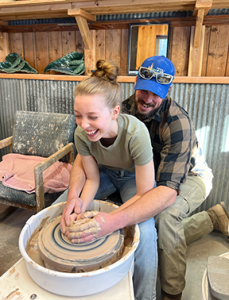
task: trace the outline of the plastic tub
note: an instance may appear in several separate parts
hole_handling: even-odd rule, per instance
[[[21,232],[19,239],[19,247],[21,254],[25,261],[28,272],[32,279],[40,286],[46,290],[53,293],[64,296],[85,296],[97,293],[110,288],[124,278],[131,268],[134,258],[134,253],[139,243],[140,233],[138,225],[133,226],[133,241],[131,249],[126,255],[116,262],[109,266],[99,270],[83,273],[67,273],[50,270],[34,262],[28,255],[26,251],[26,246],[32,235],[36,230],[43,226],[45,222],[54,218],[61,214],[65,206],[65,202],[47,208],[41,211],[37,214],[31,217],[26,223]],[[110,212],[116,208],[116,205],[104,201],[94,200],[88,209],[106,212]]]

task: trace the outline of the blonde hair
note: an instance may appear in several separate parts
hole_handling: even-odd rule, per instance
[[[121,90],[119,85],[117,82],[118,71],[118,67],[114,63],[103,60],[98,60],[96,64],[96,69],[89,78],[86,79],[77,85],[75,89],[75,97],[77,96],[88,95],[99,94],[104,97],[105,102],[107,106],[111,109],[117,105],[121,106]]]

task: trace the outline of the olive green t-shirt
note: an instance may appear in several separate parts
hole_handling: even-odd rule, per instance
[[[145,165],[152,160],[153,154],[149,133],[145,125],[135,117],[125,114],[121,114],[118,118],[118,134],[116,139],[114,143],[108,147],[103,146],[100,141],[92,142],[88,139],[86,132],[79,126],[75,129],[75,142],[76,148],[79,154],[83,156],[87,156],[92,155],[96,159],[97,163],[102,165],[110,169],[117,170],[127,170],[133,172],[135,171],[135,164],[139,166]]]

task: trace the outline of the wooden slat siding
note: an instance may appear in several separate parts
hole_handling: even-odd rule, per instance
[[[106,60],[110,60],[117,64],[117,65],[120,69],[120,59],[121,41],[121,30],[119,29],[115,29],[117,30],[106,30],[105,37],[106,44],[105,55]]]
[[[211,34],[209,48],[208,56],[208,60],[206,76],[225,76],[226,72],[226,66],[228,54],[229,33],[229,25],[223,25],[219,26],[212,26],[211,29]]]
[[[3,48],[5,49],[1,50],[0,51],[0,62],[4,62],[5,61],[5,57],[10,53],[10,49],[9,34],[5,32],[2,33],[3,39]]]
[[[105,59],[105,30],[97,30],[96,33],[96,61],[98,61],[100,59]]]
[[[187,76],[188,70],[189,47],[190,41],[190,27],[176,27],[178,28],[173,28],[173,32],[172,36],[171,45],[172,49],[171,50],[171,60],[173,63],[175,67],[176,72],[175,75],[178,76]]]
[[[48,33],[42,32],[44,33],[38,33],[35,33],[36,45],[36,55],[35,68],[38,72],[40,74],[44,74],[44,70],[47,65],[48,65],[50,61],[49,60],[48,49],[49,51],[48,44]]]
[[[11,34],[10,35],[10,52],[12,53],[16,52],[17,53],[24,59],[24,55],[23,42],[23,37],[22,33],[13,33]]]
[[[229,52],[228,50],[227,63],[226,68],[226,72],[225,76],[229,76]]]
[[[63,31],[65,32],[61,32],[61,36],[62,44],[61,42],[62,48],[62,54],[63,56],[71,52],[75,52],[76,50],[76,38],[75,31]]]
[[[188,70],[188,76],[201,76],[202,68],[203,53],[204,45],[205,30],[205,26],[204,25],[201,27],[201,31],[200,42],[198,48],[195,48],[194,41],[195,32],[195,28],[193,25],[191,28],[190,47],[189,59]]]
[[[62,57],[63,56],[62,51],[62,46],[61,48],[62,43],[61,36],[61,32],[50,32],[49,31],[48,36],[49,58],[49,63],[54,61]],[[58,74],[58,73],[54,71],[50,71],[50,74]]]
[[[210,39],[210,35],[211,27],[209,26],[205,26],[205,30],[204,45],[203,53],[202,68],[201,76],[206,76],[207,64],[208,56],[208,52]]]
[[[84,52],[84,45],[82,37],[79,31],[77,31],[75,32],[76,42],[76,51],[82,53]]]
[[[84,49],[85,63],[86,68],[85,75],[90,75],[92,70],[95,70],[96,58],[96,32],[95,30],[91,30],[90,33],[90,39],[91,37],[90,45],[90,49]]]
[[[4,43],[3,34],[4,33],[0,32],[0,50],[4,50]]]
[[[24,54],[24,59],[29,63],[32,68],[35,68],[36,52],[35,45],[35,33],[25,33],[23,34]]]
[[[125,76],[127,75],[127,70],[128,52],[128,29],[122,29],[121,32],[121,49],[120,66],[120,75]]]

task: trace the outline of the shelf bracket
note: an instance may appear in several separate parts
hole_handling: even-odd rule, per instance
[[[85,49],[90,50],[91,42],[90,32],[87,21],[96,21],[96,16],[93,15],[81,9],[68,9],[68,15],[72,16],[76,17],[75,18],[81,34],[85,47]]]
[[[195,9],[194,10],[193,15],[196,16],[196,22],[194,40],[194,48],[199,48],[201,38],[202,28],[204,16],[206,16],[209,10],[211,9],[212,5],[212,0],[197,0],[195,5]]]

